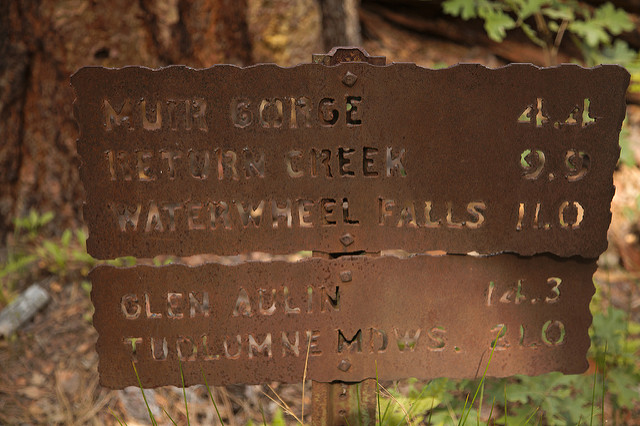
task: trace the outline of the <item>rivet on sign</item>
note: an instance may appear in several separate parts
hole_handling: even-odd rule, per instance
[[[351,282],[352,280],[352,275],[351,271],[344,271],[340,272],[340,278],[342,282]]]
[[[352,87],[355,83],[357,79],[357,76],[349,71],[344,75],[344,76],[342,80],[343,84],[344,84],[349,87]]]
[[[340,361],[337,368],[342,371],[345,372],[349,370],[351,366],[351,364],[348,359],[344,359]]]
[[[340,242],[346,247],[350,245],[354,242],[354,237],[349,233],[347,233],[340,237]]]

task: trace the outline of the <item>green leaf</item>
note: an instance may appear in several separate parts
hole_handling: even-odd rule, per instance
[[[43,226],[47,224],[53,220],[55,215],[54,214],[53,212],[46,212],[41,216],[38,224],[36,224],[40,227]],[[32,212],[34,212],[33,209]]]
[[[551,19],[558,20],[562,20],[573,21],[575,18],[574,10],[567,6],[554,6],[552,7],[546,7],[540,12],[544,15]]]
[[[537,36],[537,32],[526,23],[522,23],[521,28],[527,37],[533,42],[537,45],[541,47],[546,47],[546,45],[544,41]],[[550,24],[554,22],[552,20],[552,22]]]
[[[591,18],[588,12],[584,12],[585,20],[571,22],[569,26],[569,30],[583,39],[587,46],[594,48],[602,44],[606,45],[610,44],[611,40],[610,34],[614,35],[618,35],[624,31],[630,31],[634,29],[634,25],[629,15],[622,9],[616,9],[611,3],[606,3],[596,10]],[[623,49],[622,44],[617,49]]]
[[[80,283],[82,289],[88,294],[90,294],[92,289],[92,284],[90,281],[84,280]]]
[[[28,220],[29,220],[30,228],[34,228],[38,226],[38,218],[39,220],[38,214],[35,209],[31,209],[29,213]]]
[[[135,265],[138,259],[132,256],[126,256],[124,257],[119,257],[115,259],[109,260],[106,261],[107,264],[112,266],[121,267],[126,267]]]
[[[619,144],[621,148],[619,162],[629,167],[634,167],[636,164],[635,156],[632,146],[631,148],[630,132],[628,126],[627,120],[625,118],[619,137]]]
[[[274,426],[286,426],[286,423],[284,417],[283,411],[279,408],[277,408],[274,413],[271,425]]]
[[[574,21],[569,24],[568,29],[575,34],[582,38],[589,47],[597,47],[600,43],[607,44],[610,42],[610,36],[602,27],[599,23],[592,20],[588,21]]]
[[[540,11],[546,5],[550,4],[550,0],[522,0],[517,3],[522,7],[517,11],[517,13],[519,20],[525,20],[536,13]]]
[[[637,398],[637,389],[636,391],[638,376],[634,377],[633,372],[627,369],[616,368],[607,373],[607,387],[610,394],[616,395],[617,402],[619,406],[627,408],[633,408],[635,399]]]
[[[492,10],[486,14],[484,28],[490,38],[495,41],[500,42],[506,37],[506,30],[516,28],[516,23],[510,16],[499,10]]]
[[[598,8],[594,13],[593,20],[598,22],[604,28],[614,35],[618,35],[625,31],[631,31],[634,29],[634,25],[629,15],[622,9],[616,9],[613,4],[608,2]]]
[[[603,49],[597,57],[599,63],[613,63],[625,66],[626,65],[630,64],[638,58],[638,53],[631,48],[629,46],[624,40],[616,39],[612,46],[608,46]]]
[[[442,5],[444,13],[457,17],[461,17],[462,19],[466,20],[477,17],[476,6],[475,8],[476,2],[473,0],[446,0]]]
[[[66,229],[63,233],[61,237],[61,243],[63,247],[68,247],[71,241],[72,236],[72,232],[70,229]]]
[[[63,257],[62,256],[62,249],[61,247],[50,240],[44,240],[43,242],[43,246],[45,250],[55,258]]]
[[[38,255],[28,255],[23,257],[20,257],[8,263],[1,268],[0,269],[0,279],[8,275],[25,269],[38,259]]]
[[[76,236],[77,240],[80,244],[80,245],[86,249],[86,244],[87,236],[83,229],[77,229],[76,232]]]
[[[640,324],[636,322],[630,321],[627,326],[629,334],[640,334]],[[636,208],[640,208],[640,195],[636,197]]]

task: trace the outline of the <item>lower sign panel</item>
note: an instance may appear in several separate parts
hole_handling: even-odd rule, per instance
[[[596,268],[595,260],[560,259],[544,256],[524,258],[513,255],[478,257],[449,255],[441,257],[418,256],[406,259],[391,258],[345,257],[333,260],[313,259],[296,263],[247,263],[235,266],[208,264],[196,267],[174,265],[159,267],[140,266],[126,269],[102,266],[92,271],[94,314],[94,324],[98,332],[99,367],[102,386],[120,388],[138,384],[131,364],[134,360],[143,386],[181,385],[180,363],[187,386],[202,383],[205,374],[209,384],[258,383],[270,381],[301,382],[308,358],[307,378],[318,381],[358,381],[378,375],[380,379],[453,377],[464,378],[481,377],[492,353],[488,376],[533,375],[554,371],[578,374],[587,368],[586,353],[590,343],[588,333],[591,317],[588,306],[594,291],[592,276]]]

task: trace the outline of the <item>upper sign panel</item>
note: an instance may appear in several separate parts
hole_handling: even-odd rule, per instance
[[[411,252],[441,250],[450,253],[488,253],[511,252],[526,255],[549,252],[562,256],[596,257],[605,249],[613,188],[612,175],[619,154],[618,135],[625,112],[625,93],[630,75],[617,65],[587,69],[569,65],[544,70],[528,65],[513,65],[493,70],[477,65],[460,65],[444,70],[429,70],[410,63],[376,67],[365,63],[348,63],[330,67],[311,63],[287,69],[268,64],[245,68],[222,65],[203,70],[176,67],[154,70],[134,67],[119,69],[83,68],[71,78],[77,95],[75,110],[81,134],[77,147],[82,158],[82,177],[87,193],[84,216],[89,228],[88,252],[101,259],[122,256],[152,257],[159,254],[191,255],[200,253],[233,254],[252,251],[286,253],[301,250],[344,252],[402,249]]]

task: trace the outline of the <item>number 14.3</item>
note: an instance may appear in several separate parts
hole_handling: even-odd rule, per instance
[[[486,302],[486,306],[495,306],[496,302],[506,304],[514,304],[518,305],[526,303],[534,304],[541,303],[553,304],[559,301],[560,295],[560,286],[562,283],[562,279],[558,277],[548,277],[547,282],[549,289],[547,295],[527,297],[523,284],[523,280],[518,280],[516,285],[510,286],[506,289],[502,288],[499,289],[495,282],[491,281],[488,286]]]

